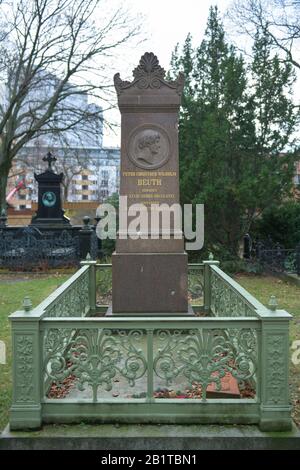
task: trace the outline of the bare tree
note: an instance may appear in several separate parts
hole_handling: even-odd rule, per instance
[[[62,183],[63,191],[63,198],[66,202],[68,199],[68,195],[70,194],[71,186],[75,176],[81,175],[83,171],[87,168],[87,157],[81,153],[73,149],[72,155],[67,156],[59,159],[59,166],[57,166],[57,170],[63,172],[64,176]]]
[[[290,62],[297,68],[300,69],[300,0],[234,0],[228,12],[228,16],[238,27],[240,33],[246,33],[253,38],[257,30],[266,32],[273,46],[284,53],[283,57]]]
[[[75,133],[86,132],[95,132],[95,123],[101,114],[101,107],[89,105],[88,99],[110,101],[107,92],[112,84],[108,64],[116,50],[138,34],[139,28],[135,21],[128,18],[128,14],[120,8],[109,14],[104,14],[101,8],[105,0],[13,0],[0,4],[0,36],[2,40],[0,46],[0,209],[4,208],[7,179],[13,160],[28,142],[42,135],[51,133],[57,135],[70,130]],[[85,104],[78,106],[77,100],[79,96],[86,98]]]

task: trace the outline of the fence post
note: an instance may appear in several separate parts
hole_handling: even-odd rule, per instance
[[[9,316],[12,328],[12,362],[13,396],[9,422],[11,430],[24,429],[37,429],[41,427],[42,418],[41,405],[41,379],[40,381],[42,362],[40,356],[40,344],[39,321],[42,313],[40,309],[31,310],[31,302],[26,298],[24,298],[24,311],[17,311]]]
[[[0,219],[0,228],[6,228],[7,224],[7,217],[5,209],[2,209]]]
[[[296,247],[296,272],[297,276],[300,276],[300,242]]]
[[[88,265],[89,267],[89,297],[90,313],[95,312],[96,308],[96,261],[92,260],[87,257],[86,261],[81,261],[79,265],[84,266]]]
[[[289,373],[289,321],[292,317],[289,313],[283,310],[276,310],[276,306],[273,302],[273,307],[270,303],[270,309],[262,313],[258,312],[262,320],[261,351],[261,395],[260,418],[260,429],[263,431],[286,431],[290,430],[292,426],[291,411],[291,406],[289,402],[289,385],[288,381]]]
[[[79,236],[79,255],[81,260],[85,260],[88,254],[89,254],[91,258],[96,258],[98,249],[97,248],[98,241],[94,239],[96,236],[94,228],[90,223],[90,216],[83,216],[83,228],[79,230],[78,234]],[[93,245],[95,242],[95,246]]]
[[[207,314],[208,313],[210,312],[211,302],[211,266],[213,265],[217,265],[217,266],[221,263],[218,261],[213,260],[213,256],[211,253],[209,256],[209,260],[207,260],[203,261],[204,269],[204,310]]]

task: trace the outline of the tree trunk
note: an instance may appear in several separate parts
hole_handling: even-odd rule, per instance
[[[235,231],[235,227],[232,227],[232,230],[227,239],[227,243],[226,245],[230,254],[231,255],[233,259],[235,259],[239,258],[239,241],[241,237],[239,230],[237,234]]]
[[[8,177],[10,169],[9,166],[4,164],[0,166],[0,214],[4,208],[5,212],[7,208],[6,198]]]

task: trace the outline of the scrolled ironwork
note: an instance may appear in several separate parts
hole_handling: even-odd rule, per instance
[[[75,280],[71,285],[46,308],[45,312],[45,316],[50,317],[79,317],[84,316],[89,309],[89,272],[85,271],[82,275]]]
[[[256,259],[261,265],[264,269],[273,272],[285,272],[300,275],[300,244],[297,245],[295,249],[286,249],[278,243],[275,243],[270,239],[266,241],[260,241],[256,242],[256,248],[255,253]]]
[[[204,277],[203,266],[199,266],[198,268],[193,267],[188,269],[188,293],[189,299],[192,303],[196,303],[201,304],[203,303],[204,289]]]
[[[97,304],[102,305],[107,305],[111,302],[112,298],[112,270],[111,265],[106,265],[102,266],[97,266],[96,273],[96,296]]]
[[[256,316],[254,308],[237,292],[234,288],[221,277],[213,271],[211,273],[211,310],[214,316],[229,317],[251,317]]]
[[[136,343],[140,343],[144,335],[141,330],[113,330],[101,328],[103,329],[81,329],[77,330],[67,329],[60,331],[56,329],[50,329],[46,331],[44,343],[44,383],[49,385],[49,383],[61,384],[66,377],[73,375],[78,390],[83,391],[88,386],[92,388],[93,400],[96,403],[99,386],[107,391],[112,390],[114,384],[113,379],[119,374],[133,387],[138,379],[144,376],[147,369],[147,362],[143,350],[137,347]]]
[[[160,346],[155,355],[153,368],[156,375],[165,381],[168,387],[179,375],[183,375],[191,385],[197,384],[201,386],[202,394],[202,400],[206,401],[206,391],[209,384],[216,383],[216,390],[221,390],[221,379],[229,372],[241,383],[255,377],[258,353],[256,332],[249,329],[241,329],[237,336],[228,334],[229,329],[198,329],[187,331],[182,330],[174,332],[169,330],[157,330],[156,336]],[[234,337],[238,341],[233,341]]]
[[[5,228],[0,230],[0,266],[12,269],[27,270],[39,268],[67,266],[74,266],[78,264],[79,258],[79,239],[78,235],[71,234],[66,229],[58,233],[51,231],[45,231],[41,232],[37,227],[28,226],[14,231],[9,230]]]

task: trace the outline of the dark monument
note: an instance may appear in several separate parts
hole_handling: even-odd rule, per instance
[[[175,81],[166,81],[164,69],[159,65],[157,57],[152,53],[144,53],[138,66],[133,72],[133,82],[122,81],[119,74],[115,74],[114,81],[118,97],[118,103],[121,114],[121,167],[120,196],[128,196],[128,208],[137,202],[147,205],[164,203],[170,205],[179,202],[178,145],[178,114],[184,82],[182,73]],[[142,237],[137,239],[125,238],[121,224],[122,212],[127,209],[120,206],[120,228],[116,245],[116,251],[112,256],[113,274],[112,314],[184,314],[188,312],[187,289],[187,255],[184,250],[184,241],[181,229],[177,229],[173,222],[169,239],[164,239],[161,224],[155,237],[148,237],[150,230]]]
[[[38,185],[38,209],[29,226],[21,227],[7,226],[6,222],[7,218],[5,212],[0,215],[0,267],[21,270],[45,269],[49,267],[70,266],[78,265],[79,261],[87,258],[96,259],[99,252],[98,240],[95,230],[95,226],[89,224],[90,218],[86,215],[83,220],[83,225],[71,225],[69,219],[65,217],[61,199],[61,185],[63,174],[55,174],[51,164],[57,160],[50,152],[42,159],[49,164],[46,171],[38,175],[34,175]]]
[[[48,163],[48,167],[46,171],[38,175],[34,174],[35,179],[38,183],[38,207],[36,215],[32,217],[32,225],[45,227],[45,225],[53,227],[59,227],[63,226],[66,227],[70,226],[70,221],[64,214],[64,210],[62,209],[61,196],[61,185],[63,178],[63,173],[55,174],[52,168],[52,163],[56,161],[56,159],[50,152],[42,160]]]

